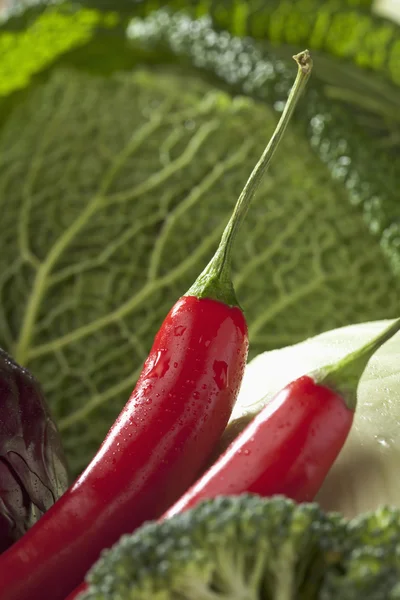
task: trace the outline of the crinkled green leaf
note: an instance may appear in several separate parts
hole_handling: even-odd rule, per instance
[[[350,60],[359,66],[382,74],[395,84],[400,85],[400,42],[398,36],[398,26],[389,20],[372,14],[370,0],[280,0],[227,0],[216,2],[208,0],[139,0],[134,3],[132,14],[143,17],[159,8],[169,8],[172,12],[182,11],[194,18],[209,15],[212,19],[215,27],[229,32],[239,37],[250,36],[254,39],[293,46],[307,46],[314,50],[321,50],[331,55]],[[103,6],[110,7],[108,0],[103,0]]]
[[[360,10],[361,2],[343,2],[339,0],[328,0],[322,3],[318,0],[270,0],[266,2],[249,1],[244,30],[239,34],[243,35],[248,34],[257,39],[267,39],[275,43],[297,45],[306,44],[312,48],[319,49],[342,58],[351,59],[359,66],[383,73],[396,84],[400,84],[400,43],[398,39],[397,25],[387,20],[372,17],[369,10]],[[226,4],[226,9],[220,12],[215,8],[215,22],[226,28],[231,29],[226,23],[234,23],[234,14]],[[235,5],[245,5],[244,0]]]
[[[192,76],[142,70],[108,79],[59,71],[9,118],[0,140],[0,237],[4,251],[0,257],[0,345],[5,345],[20,363],[27,364],[40,379],[60,425],[74,470],[82,468],[101,440],[133,386],[157,328],[174,301],[183,294],[210,257],[237,196],[273,128],[276,118],[270,108],[249,100],[234,99]],[[235,251],[235,286],[249,321],[253,353],[349,321],[397,314],[399,287],[377,245],[370,243],[369,235],[358,209],[350,206],[344,189],[332,183],[329,172],[292,128],[287,134],[278,155],[250,211]]]
[[[371,233],[376,237],[396,274],[400,277],[400,206],[396,193],[399,183],[400,161],[400,119],[399,114],[400,90],[380,77],[376,78],[349,64],[342,64],[317,53],[314,57],[313,75],[307,100],[296,114],[295,118],[320,158],[328,167],[334,179],[342,183],[346,188],[350,203],[360,208]],[[185,61],[207,73],[211,73],[234,89],[266,102],[280,110],[292,83],[292,67],[288,67],[287,60],[292,53],[284,46],[272,50],[270,45],[247,38],[234,37],[226,32],[216,32],[214,22],[207,16],[193,21],[185,12],[174,13],[164,8],[143,19],[132,19],[127,31],[129,39],[134,46],[164,56],[169,53],[176,59]],[[369,17],[371,29],[376,33],[379,29],[381,20]],[[269,14],[270,4],[263,4],[263,12]],[[393,26],[400,40],[400,28]]]
[[[73,49],[84,45],[94,36],[96,29],[101,26],[111,27],[119,20],[116,13],[103,14],[98,11],[82,8],[78,10],[49,9],[36,17],[29,26],[21,30],[0,32],[0,97],[27,86],[33,76],[47,67],[63,54]]]

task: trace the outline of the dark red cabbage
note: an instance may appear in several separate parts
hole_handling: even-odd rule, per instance
[[[39,383],[28,371],[17,364],[13,359],[0,349],[0,553],[6,549],[26,532],[54,503],[64,493],[68,485],[67,467],[59,433],[51,416]]]

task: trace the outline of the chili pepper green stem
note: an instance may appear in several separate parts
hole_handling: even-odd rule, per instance
[[[218,249],[209,263],[185,295],[194,296],[199,298],[206,297],[212,298],[233,306],[239,306],[233,287],[231,276],[231,257],[232,247],[238,231],[246,215],[251,202],[265,172],[268,167],[285,131],[300,97],[306,85],[312,69],[312,60],[308,50],[306,50],[293,57],[298,66],[298,72],[284,109],[276,128],[269,142],[257,164],[253,170],[238,199],[232,215],[223,233]]]
[[[341,395],[347,407],[353,411],[356,409],[357,399],[357,390],[360,378],[367,364],[374,353],[387,341],[396,333],[400,330],[400,317],[392,323],[376,337],[362,347],[351,353],[346,356],[337,363],[317,370],[310,375],[316,383],[328,387]]]

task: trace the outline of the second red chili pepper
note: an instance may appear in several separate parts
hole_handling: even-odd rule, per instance
[[[24,537],[0,557],[1,600],[62,600],[80,582],[103,548],[111,546],[123,533],[132,531],[146,520],[157,518],[183,493],[196,477],[213,450],[225,427],[239,390],[248,351],[247,325],[235,296],[231,280],[231,250],[233,241],[263,174],[271,159],[310,74],[312,63],[307,51],[295,57],[299,67],[298,74],[287,104],[272,138],[242,192],[214,257],[189,291],[173,307],[161,327],[134,391],[93,460],[76,482]]]

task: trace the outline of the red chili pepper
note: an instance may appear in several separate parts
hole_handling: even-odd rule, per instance
[[[186,295],[176,303],[161,326],[137,384],[129,400],[111,429],[96,456],[75,483],[23,538],[0,557],[1,600],[62,600],[80,582],[103,548],[111,546],[123,533],[132,531],[147,520],[158,518],[193,482],[210,455],[224,430],[240,387],[248,350],[247,325],[236,298],[231,281],[231,250],[233,241],[263,174],[268,165],[308,79],[313,64],[307,51],[297,55],[298,74],[287,104],[273,136],[242,192],[214,257]]]
[[[274,396],[211,467],[161,518],[167,518],[191,508],[201,501],[221,495],[236,495],[247,492],[265,496],[282,494],[299,502],[310,501],[314,498],[343,446],[352,425],[356,403],[356,392],[360,376],[373,353],[400,329],[400,318],[371,342],[332,366],[317,371],[309,376],[303,376],[292,382]]]
[[[65,600],[78,600],[79,595],[85,591],[87,590],[88,586],[86,582],[82,582],[79,586],[74,589],[67,597]]]

